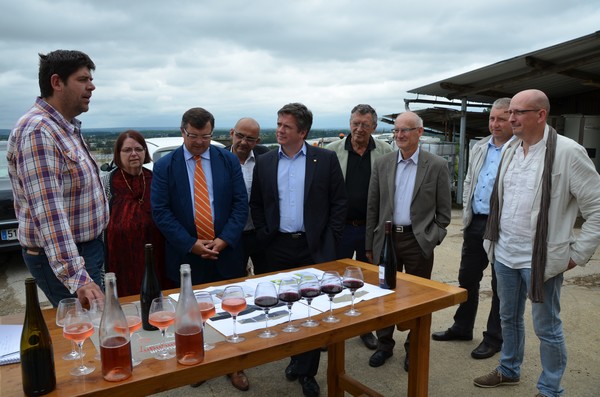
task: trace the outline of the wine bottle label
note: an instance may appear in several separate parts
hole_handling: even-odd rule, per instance
[[[386,282],[385,279],[385,265],[380,265],[379,268],[379,287],[385,289],[389,289],[389,287]]]

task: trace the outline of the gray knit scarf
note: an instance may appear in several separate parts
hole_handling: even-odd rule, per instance
[[[542,177],[542,191],[540,207],[536,225],[536,232],[533,247],[531,267],[531,288],[529,292],[529,298],[536,303],[543,303],[543,290],[544,278],[547,254],[548,216],[550,201],[552,176],[552,170],[555,157],[557,136],[556,130],[550,126],[550,128],[546,144],[546,152],[544,162],[544,167]],[[490,213],[483,238],[494,242],[498,241],[499,233],[499,216],[500,218],[499,206],[498,189],[499,177],[497,177],[494,186],[490,201]],[[502,166],[502,160],[499,167],[499,171]]]

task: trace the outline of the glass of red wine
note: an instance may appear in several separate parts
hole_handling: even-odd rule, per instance
[[[254,299],[254,304],[259,307],[263,308],[265,315],[265,329],[257,335],[261,338],[271,338],[277,335],[277,332],[269,329],[268,322],[268,316],[269,310],[273,307],[277,305],[278,301],[278,297],[277,290],[275,286],[272,282],[262,282],[257,285],[255,292]]]
[[[299,285],[297,280],[293,278],[285,279],[280,281],[278,292],[278,297],[281,302],[286,302],[289,314],[287,325],[281,330],[284,332],[298,332],[300,329],[291,323],[292,310],[292,306],[294,302],[299,301],[301,297],[299,290]]]
[[[320,295],[320,286],[318,278],[312,274],[304,274],[301,278],[299,284],[300,293],[302,297],[306,299],[308,307],[308,318],[301,325],[305,327],[316,327],[320,323],[312,319],[311,314],[311,305],[312,299]]]
[[[222,309],[230,313],[233,320],[233,334],[227,337],[226,341],[230,343],[239,343],[245,340],[245,338],[237,334],[236,329],[236,316],[247,307],[244,291],[240,286],[227,286],[224,291],[221,304]]]
[[[326,271],[322,276],[320,287],[320,291],[324,294],[326,294],[329,296],[330,306],[330,311],[328,316],[322,319],[324,322],[331,323],[336,323],[341,320],[333,315],[332,306],[334,296],[340,293],[343,288],[342,283],[342,279],[337,271]]]
[[[343,314],[350,316],[357,316],[361,315],[360,311],[356,310],[354,307],[354,297],[356,290],[364,286],[364,280],[362,272],[360,268],[355,266],[350,266],[345,269],[343,277],[343,286],[350,290],[352,298],[351,308]]]
[[[83,360],[82,347],[86,339],[88,339],[94,332],[92,321],[86,309],[77,309],[68,313],[64,319],[63,334],[65,338],[75,342],[78,348],[80,362],[81,363],[70,371],[71,375],[78,376],[86,375],[94,371],[96,367],[85,365]]]

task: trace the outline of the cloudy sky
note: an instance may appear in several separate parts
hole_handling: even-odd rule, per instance
[[[76,49],[86,52],[95,63],[94,81],[96,85],[89,111],[79,117],[87,128],[114,127],[177,127],[183,112],[191,107],[203,106],[215,115],[217,128],[229,128],[242,116],[253,116],[266,128],[275,127],[277,109],[289,102],[304,102],[314,112],[314,128],[347,127],[350,108],[359,103],[370,103],[382,115],[403,110],[405,98],[415,98],[407,90],[600,30],[600,7],[595,1],[583,0],[482,1],[464,0],[444,1],[422,0],[357,1],[347,0],[298,1],[272,0],[169,1],[145,0],[27,0],[4,2],[0,19],[0,128],[11,128],[39,94],[37,75],[39,54],[58,49]]]

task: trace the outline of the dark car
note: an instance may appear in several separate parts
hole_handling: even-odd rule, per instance
[[[17,236],[18,223],[15,216],[12,190],[8,172],[8,165],[6,156],[7,150],[7,141],[0,141],[0,253],[19,250],[20,246]]]

